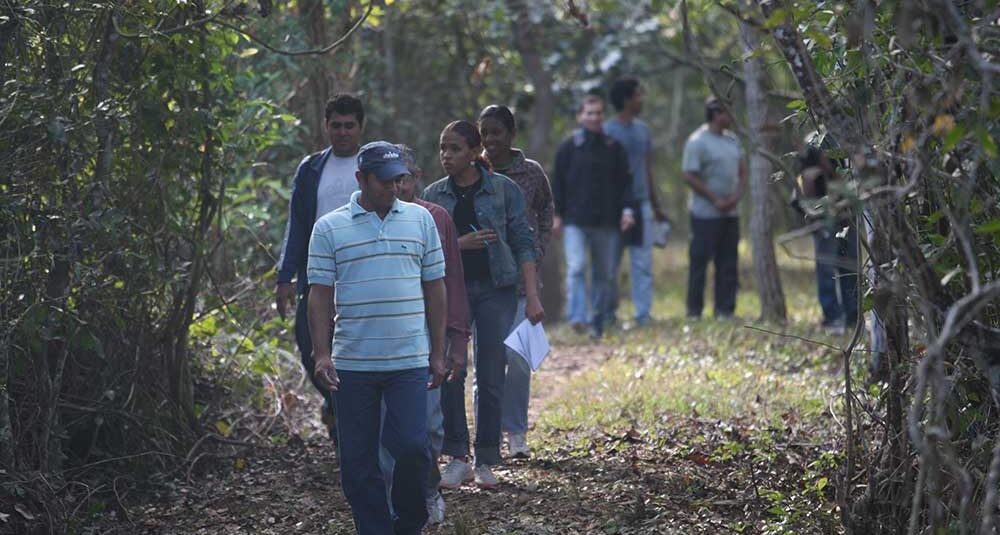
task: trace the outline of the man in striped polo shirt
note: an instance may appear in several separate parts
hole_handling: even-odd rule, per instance
[[[424,494],[431,459],[426,417],[427,388],[437,388],[445,377],[444,350],[446,304],[444,256],[434,220],[425,208],[396,200],[396,186],[408,172],[397,146],[383,141],[366,144],[359,152],[357,178],[360,190],[352,195],[350,202],[317,220],[310,241],[308,271],[310,286],[308,317],[313,340],[314,376],[333,392],[337,410],[342,484],[359,534],[419,534],[427,518]],[[396,518],[391,518],[385,495],[385,484],[377,461],[380,441],[395,460],[391,498]],[[332,300],[337,311],[332,351],[329,342],[329,311]],[[384,401],[386,413],[380,437],[380,408]],[[432,377],[428,384],[428,366]]]

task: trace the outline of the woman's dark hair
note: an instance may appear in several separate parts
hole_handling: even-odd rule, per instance
[[[354,115],[359,125],[364,123],[364,109],[362,101],[355,96],[348,94],[337,94],[327,102],[325,109],[325,119],[328,123],[331,117],[335,113],[339,115]]]
[[[636,90],[640,84],[639,80],[632,76],[626,76],[616,80],[612,85],[609,94],[610,101],[617,111],[622,111],[625,105],[625,101],[634,96]]]
[[[483,119],[489,118],[493,118],[501,122],[509,132],[514,133],[516,128],[516,124],[514,116],[510,109],[507,106],[493,104],[484,108],[481,112],[478,120],[481,125]]]
[[[461,136],[470,148],[482,147],[482,140],[477,126],[465,120],[458,120],[450,123],[443,129],[442,133],[453,132]],[[488,170],[492,169],[490,162],[482,153],[478,153],[474,161],[481,166]]]

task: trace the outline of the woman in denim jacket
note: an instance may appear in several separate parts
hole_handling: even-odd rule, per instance
[[[527,291],[525,315],[533,324],[544,320],[544,312],[538,296],[533,232],[528,224],[524,197],[518,186],[510,179],[491,170],[489,163],[482,155],[482,143],[477,126],[467,121],[455,121],[446,126],[440,137],[440,159],[447,176],[428,186],[422,195],[425,200],[441,205],[450,213],[458,230],[471,319],[474,329],[474,353],[476,372],[476,413],[475,468],[468,462],[469,434],[465,410],[464,377],[442,386],[442,409],[444,416],[445,439],[442,453],[454,457],[442,472],[441,488],[455,488],[473,479],[480,488],[495,488],[498,483],[489,466],[500,463],[501,413],[506,367],[506,349],[503,342],[507,335],[517,306],[517,286],[519,271]]]

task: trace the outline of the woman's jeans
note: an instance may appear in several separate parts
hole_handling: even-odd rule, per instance
[[[476,465],[493,465],[500,463],[501,416],[507,360],[506,347],[503,342],[508,334],[517,305],[516,286],[495,288],[490,281],[467,281],[467,290],[473,334],[473,359],[476,376],[476,436],[474,445]],[[444,417],[445,438],[442,453],[455,457],[463,457],[469,454],[469,434],[465,406],[464,382],[465,373],[453,382],[442,384],[441,400]]]

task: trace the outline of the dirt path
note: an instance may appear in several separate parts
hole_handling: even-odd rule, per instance
[[[143,504],[127,504],[126,515],[110,515],[99,529],[101,533],[216,534],[353,533],[349,509],[339,488],[339,469],[329,443],[321,434],[321,425],[314,416],[311,392],[285,394],[286,414],[283,424],[294,431],[284,445],[263,441],[251,448],[226,446],[200,463],[206,470],[200,468],[176,480],[163,483],[161,491]],[[486,493],[471,486],[445,493],[449,516],[445,524],[425,531],[429,533],[507,533],[536,534],[590,533],[586,520],[588,507],[582,501],[584,492],[573,486],[573,466],[537,457],[527,461],[512,461],[498,468],[497,474],[502,483],[498,490]],[[557,346],[533,380],[531,411],[532,420],[572,377],[605,360],[612,350],[608,346],[591,344]],[[571,512],[571,522],[567,522],[566,511]]]

